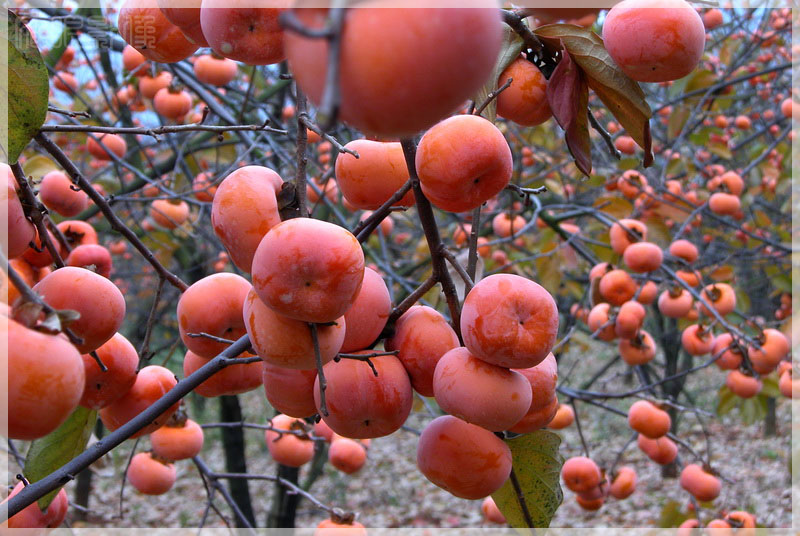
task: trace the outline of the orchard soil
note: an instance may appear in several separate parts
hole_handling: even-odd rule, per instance
[[[391,436],[372,440],[367,463],[356,475],[347,476],[328,465],[311,490],[319,498],[334,505],[359,512],[358,519],[368,527],[485,527],[479,502],[457,499],[430,483],[416,469],[415,457],[417,436],[402,429]],[[702,510],[706,522],[721,509],[755,511],[759,524],[768,527],[791,527],[791,480],[789,471],[791,444],[791,400],[777,400],[777,436],[765,437],[763,421],[745,427],[736,409],[721,418],[704,416],[712,441],[712,464],[726,480],[721,497],[714,503],[715,510]],[[141,495],[126,484],[121,520],[119,516],[120,479],[133,444],[132,440],[96,463],[88,521],[75,521],[73,508],[68,519],[74,527],[194,527],[199,523],[207,500],[195,466],[189,459],[178,463],[178,481],[172,490],[160,498]],[[563,502],[552,523],[552,527],[657,527],[663,512],[677,507],[685,513],[690,496],[680,488],[677,478],[661,478],[661,467],[648,460],[633,441],[619,463],[634,466],[638,475],[637,491],[627,500],[619,501],[610,498],[598,512],[585,512],[578,506],[572,493],[565,489]],[[609,467],[631,434],[624,418],[578,402],[579,416],[593,458],[602,466]],[[612,356],[600,344],[592,344],[592,351],[575,348],[562,355],[559,370],[560,380],[569,374],[568,385],[577,386]],[[724,374],[714,367],[692,377],[686,387],[697,396],[697,405],[713,414],[717,400],[717,391],[724,382]],[[262,430],[246,429],[248,471],[252,473],[276,474],[276,468],[267,451]],[[239,396],[246,422],[263,423],[272,412],[260,390]],[[259,524],[265,520],[275,488],[272,482],[250,481],[250,491]],[[613,392],[633,388],[635,381],[621,364],[612,368],[593,388]],[[219,431],[206,430],[206,442],[201,456],[213,470],[225,471]],[[699,451],[705,448],[704,434],[693,414],[683,416],[678,436]],[[217,421],[218,402],[194,397],[188,403],[190,416],[200,422]],[[559,432],[563,440],[560,454],[566,457],[582,454],[575,424]],[[327,516],[306,501],[300,503],[297,520],[298,527],[312,527]],[[430,418],[425,407],[417,401],[408,426],[420,430]],[[206,526],[225,526],[221,519],[211,512]],[[573,367],[577,360],[586,360],[588,355],[597,356],[594,364]],[[217,494],[216,501],[221,511],[230,516],[230,510]],[[11,482],[19,467],[11,459],[8,464]],[[150,447],[145,438],[139,443],[139,451]],[[684,460],[692,461],[684,448],[679,451]],[[27,445],[19,443],[19,450],[24,454]],[[72,499],[74,482],[67,487]]]

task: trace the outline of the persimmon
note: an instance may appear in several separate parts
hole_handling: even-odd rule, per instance
[[[271,456],[279,464],[291,467],[299,467],[309,462],[314,454],[314,443],[307,437],[303,437],[290,433],[282,433],[280,432],[299,431],[304,430],[304,422],[300,420],[280,414],[271,419],[271,424],[277,430],[265,430],[265,441]]]
[[[145,495],[162,495],[171,489],[177,478],[177,473],[175,467],[172,463],[163,460],[149,452],[142,452],[133,456],[128,467],[127,474],[127,479],[136,490]]]
[[[192,191],[195,197],[199,201],[208,202],[212,202],[218,187],[214,182],[213,178],[209,173],[201,172],[192,180]]]
[[[635,170],[626,170],[620,177],[617,182],[617,189],[628,199],[632,200],[638,198],[644,190],[648,189],[648,182],[645,176],[641,173]],[[628,136],[622,136],[616,140],[615,145],[620,151],[629,154],[633,154],[635,150],[635,143],[633,139]]]
[[[599,468],[593,460],[584,456],[576,456],[566,460],[562,466],[561,475],[566,487],[572,491],[577,493],[586,492],[598,486],[602,480],[602,476]]]
[[[620,136],[614,140],[614,147],[622,153],[624,154],[631,155],[635,154],[636,145],[635,141],[632,137],[625,135]],[[626,190],[623,190],[623,194],[627,197]]]
[[[623,270],[619,269],[614,269],[605,274],[600,280],[599,287],[599,291],[601,295],[609,304],[619,306],[632,299],[635,294],[637,286],[635,282],[629,274]]]
[[[131,343],[121,333],[117,333],[95,351],[107,370],[103,372],[96,360],[89,354],[82,354],[85,376],[85,385],[79,405],[92,409],[100,409],[112,403],[121,397],[132,387],[136,380],[139,361],[138,353]]]
[[[630,407],[628,414],[628,423],[631,428],[648,438],[653,439],[657,439],[664,436],[668,433],[671,426],[671,420],[669,414],[665,411],[660,409],[650,402],[645,400],[639,400]]]
[[[139,92],[144,98],[153,99],[158,92],[160,90],[169,86],[172,80],[172,74],[168,71],[161,71],[154,77],[147,75],[143,75],[139,76],[138,86]]]
[[[364,349],[376,340],[382,331],[391,312],[391,300],[388,288],[382,277],[373,269],[366,267],[364,273],[363,282],[356,298],[352,305],[344,315],[346,329],[344,341],[340,351],[344,353],[352,351]]]
[[[356,521],[346,520],[348,521],[340,520],[327,519],[320,522],[314,532],[313,536],[366,536],[367,532],[363,524]]]
[[[313,388],[317,373],[317,370],[304,370],[290,369],[273,365],[267,362],[262,363],[262,381],[268,402],[278,411],[292,417],[303,418],[312,416],[317,412],[313,395]]]
[[[610,304],[606,303],[599,303],[592,308],[589,313],[587,319],[587,324],[590,330],[599,340],[610,341],[616,338],[615,322],[610,322]]]
[[[112,154],[121,159],[124,158],[127,151],[127,145],[125,141],[121,136],[114,134],[101,134],[87,137],[87,151],[95,158],[102,161],[108,161],[113,159],[111,155]]]
[[[186,38],[189,41],[200,47],[208,47],[209,45],[203,33],[200,20],[201,6],[201,0],[183,0],[179,3],[171,0],[157,0],[159,8],[168,21],[179,28]]]
[[[422,190],[431,203],[441,209],[452,212],[463,212],[472,210],[500,192],[508,183],[512,175],[513,161],[511,151],[503,135],[494,124],[480,116],[470,115],[455,115],[433,126],[424,134],[418,145],[415,162]]]
[[[191,110],[192,104],[192,98],[190,94],[184,90],[170,87],[159,89],[153,99],[153,105],[155,110],[161,115],[169,119],[176,120],[185,116]]]
[[[543,361],[536,366],[524,369],[513,369],[525,377],[530,385],[531,391],[531,402],[526,414],[513,426],[509,430],[516,433],[528,433],[544,427],[550,423],[558,410],[559,405],[556,395],[557,373],[557,364],[554,356],[551,352]]]
[[[126,44],[122,52],[122,60],[124,69],[129,72],[140,71],[139,67],[143,65],[147,60],[140,52],[130,45]]]
[[[508,78],[512,79],[511,85],[497,96],[497,115],[523,126],[534,126],[544,123],[553,115],[546,96],[547,80],[535,64],[523,58],[517,58],[508,65],[500,75],[498,81],[498,86],[505,84]]]
[[[37,275],[34,271],[34,267],[23,259],[9,259],[9,267],[15,271],[29,287],[33,286],[36,282]],[[2,283],[0,286],[0,301],[13,306],[16,301],[21,295],[17,288],[5,274],[0,274],[0,278],[2,278]]]
[[[177,307],[177,315],[180,337],[185,346],[203,358],[210,359],[225,350],[229,345],[201,336],[193,337],[189,334],[205,333],[234,341],[246,333],[245,322],[242,315],[245,299],[252,287],[248,281],[242,277],[231,273],[217,273],[208,276],[194,283],[180,296]]]
[[[153,453],[163,459],[174,461],[186,459],[196,456],[201,452],[204,442],[204,436],[203,431],[199,424],[189,418],[181,423],[174,423],[170,422],[150,434],[150,442]]]
[[[159,8],[155,0],[126,0],[120,9],[118,17],[118,26],[119,32],[123,39],[148,59],[160,63],[174,63],[182,60],[192,55],[197,50],[198,45],[188,40],[182,31],[168,20]]]
[[[763,330],[760,340],[761,349],[757,349],[753,347],[748,347],[748,355],[755,371],[761,374],[767,374],[773,371],[785,356],[789,353],[790,347],[789,342],[785,335],[779,331],[773,328],[768,328]]]
[[[541,285],[520,276],[509,274],[496,274],[487,277],[478,282],[466,296],[461,313],[460,325],[464,344],[475,356],[491,364],[512,368],[525,368],[536,366],[548,355],[556,339],[558,328],[558,310],[552,297]]]
[[[678,453],[677,445],[669,438],[665,436],[657,439],[651,439],[639,433],[637,441],[639,448],[653,461],[661,465],[666,465],[674,461]]]
[[[336,157],[335,168],[336,181],[344,198],[355,208],[375,210],[385,202],[408,181],[409,175],[403,151],[399,142],[382,142],[363,139],[348,142],[344,147],[359,153],[359,158],[347,153],[341,153]],[[410,190],[392,206],[408,207],[414,204],[414,193]]]
[[[511,236],[519,232],[527,223],[525,219],[520,214],[512,215],[506,212],[501,212],[494,217],[492,221],[492,228],[496,236],[503,238]]]
[[[719,495],[721,488],[721,484],[718,478],[707,472],[699,464],[688,464],[683,469],[680,476],[680,485],[698,500],[703,502],[712,501]]]
[[[255,390],[261,386],[260,365],[259,361],[249,363],[235,363],[227,366],[204,381],[194,389],[194,393],[205,398],[211,398],[226,395],[235,395]],[[183,362],[183,373],[186,378],[208,363],[207,359],[201,357],[189,350],[185,354]],[[254,356],[246,351],[238,358],[245,359]]]
[[[659,311],[665,316],[671,318],[682,318],[686,316],[692,308],[694,300],[691,294],[686,290],[676,285],[669,289],[662,292],[659,297],[658,302]]]
[[[517,372],[485,362],[471,354],[467,348],[459,347],[444,354],[438,362],[434,373],[433,382],[434,396],[441,409],[465,421],[493,431],[500,431],[510,428],[522,419],[530,408],[532,394],[530,384],[523,375]]]
[[[413,396],[409,379],[400,361],[391,354],[369,358],[377,373],[377,377],[369,364],[364,361],[344,358],[338,362],[332,361],[323,366],[323,370],[328,384],[325,394],[328,415],[322,413],[320,393],[319,377],[315,380],[314,391],[315,404],[323,419],[333,431],[343,436],[356,439],[381,437],[392,433],[401,427],[411,410]]]
[[[269,168],[258,166],[244,166],[230,173],[219,185],[214,196],[211,215],[211,221],[215,232],[227,250],[234,264],[242,270],[250,273],[254,254],[262,239],[270,229],[280,223],[276,194],[280,189],[283,181],[277,173]]]
[[[734,311],[736,304],[736,296],[735,292],[731,286],[725,283],[715,283],[705,287],[701,292],[701,297],[705,299],[722,317]],[[701,312],[710,316],[711,314],[701,300],[698,304]]]
[[[574,411],[571,405],[567,404],[559,404],[555,415],[546,427],[558,430],[569,427],[574,421]]]
[[[7,351],[2,353],[1,363],[8,372],[7,391],[7,420],[3,427],[2,434],[12,439],[31,440],[45,436],[60,426],[78,405],[85,385],[84,365],[79,352],[64,336],[49,335],[28,328],[10,318],[4,318],[0,326],[0,337]]]
[[[732,194],[722,192],[718,192],[711,195],[708,202],[710,210],[716,214],[725,215],[733,215],[740,209],[741,203],[740,198]]]
[[[113,263],[111,255],[108,249],[97,244],[84,244],[78,246],[71,251],[64,262],[69,266],[79,267],[91,270],[109,279]]]
[[[32,288],[54,309],[71,309],[79,312],[81,316],[70,324],[70,329],[84,341],[76,346],[80,352],[87,353],[97,349],[117,332],[125,316],[126,308],[124,297],[118,288],[109,280],[89,270],[69,266],[53,271]]]
[[[686,270],[676,270],[676,276],[680,279],[686,283],[691,287],[696,287],[701,283],[702,279],[699,273],[695,270],[688,271]]]
[[[751,398],[757,395],[761,390],[763,385],[760,379],[743,374],[738,370],[734,369],[729,371],[726,377],[726,386],[735,394],[741,398]]]
[[[702,18],[704,26],[707,31],[711,31],[719,26],[724,23],[723,15],[722,11],[718,9],[713,8],[708,10],[703,14]]]
[[[40,198],[43,204],[49,209],[53,210],[59,214],[66,217],[71,217],[75,216],[84,210],[89,207],[89,199],[86,193],[74,186],[69,177],[63,171],[55,170],[44,175],[40,184],[39,191]]]
[[[420,436],[417,448],[417,464],[419,469],[427,479],[457,497],[472,500],[480,499],[489,495],[499,489],[509,477],[512,462],[510,448],[500,439],[491,432],[480,427],[465,422],[455,417],[447,415],[436,418],[427,425]]]
[[[243,307],[244,324],[251,341],[253,348],[265,363],[292,369],[307,370],[316,369],[316,354],[311,329],[308,323],[286,317],[275,312],[262,301],[252,288],[246,295]],[[333,322],[316,326],[317,338],[321,362],[325,364],[334,358],[341,348],[346,335],[346,321],[343,316]]]
[[[640,330],[635,336],[629,339],[620,339],[618,345],[618,350],[623,361],[627,364],[633,366],[646,364],[651,361],[655,357],[656,349],[656,345],[654,340],[650,334],[644,330]]]
[[[290,5],[284,1],[274,3],[274,7],[254,7],[246,2],[238,0],[202,0],[200,15],[202,32],[213,51],[222,56],[251,65],[268,65],[278,63],[285,59],[283,30],[278,19],[281,13]]]
[[[360,443],[352,439],[342,437],[333,439],[328,452],[328,457],[331,464],[337,469],[347,474],[352,474],[360,470],[366,462],[366,450]]]
[[[26,217],[23,208],[16,191],[17,185],[9,167],[5,172],[7,185],[4,199],[0,199],[0,207],[4,208],[4,214],[7,225],[7,233],[2,233],[2,245],[3,253],[10,259],[19,257],[28,250],[29,243],[34,240],[36,233],[35,227]]]
[[[497,10],[472,1],[453,6],[431,7],[418,2],[400,7],[391,6],[389,2],[378,0],[362,4],[346,13],[341,40],[339,72],[341,102],[339,112],[342,120],[368,134],[389,138],[410,136],[430,127],[453,112],[475,93],[489,78],[500,50],[503,28]],[[290,69],[300,87],[316,105],[320,104],[325,86],[328,44],[326,40],[309,38],[287,29],[285,44]],[[296,9],[297,16],[306,27],[320,29],[327,24],[327,9]],[[404,73],[405,84],[396,84],[395,73]],[[463,62],[463,50],[471,50],[470,62]]]
[[[690,355],[697,356],[708,354],[712,350],[714,342],[714,336],[710,330],[699,324],[692,324],[683,330],[681,337],[681,342],[683,347]]]
[[[238,72],[238,66],[236,62],[230,59],[209,54],[199,56],[195,61],[193,67],[195,75],[199,81],[208,84],[219,87],[225,86],[234,80]]]
[[[174,229],[183,224],[189,218],[189,206],[185,201],[174,199],[159,199],[153,201],[150,208],[150,217],[160,226],[167,229]]]
[[[738,129],[743,130],[749,130],[752,126],[752,122],[750,118],[744,115],[740,115],[735,118],[734,122],[734,126]]]
[[[622,304],[617,314],[614,328],[617,336],[624,339],[629,339],[635,336],[641,327],[645,318],[646,312],[642,304],[637,301],[629,301]]]
[[[68,509],[68,499],[66,490],[62,488],[56,495],[46,510],[42,511],[36,500],[14,515],[4,521],[0,525],[0,531],[6,533],[16,529],[40,529],[57,528],[64,522]],[[2,503],[6,503],[26,487],[23,482],[18,482],[8,496]],[[45,531],[25,530],[21,534],[38,535]]]
[[[623,0],[609,11],[603,24],[602,36],[607,51],[626,75],[639,82],[660,82],[676,80],[685,76],[695,69],[703,54],[705,43],[705,29],[701,18],[691,5],[682,0]]]
[[[506,524],[507,522],[505,517],[499,509],[491,496],[487,496],[481,504],[481,510],[486,521],[497,524]]]
[[[50,251],[39,237],[38,230],[34,227],[34,237],[32,241],[35,247],[30,247],[25,250],[21,257],[26,262],[32,266],[38,268],[43,268],[48,267],[53,264],[54,260]],[[57,253],[61,256],[62,250],[53,233],[47,230],[47,235],[51,244],[55,247]]]
[[[434,397],[433,384],[433,377],[436,365],[441,357],[447,352],[459,346],[459,340],[455,332],[439,312],[427,306],[415,305],[408,309],[395,323],[395,330],[393,336],[385,340],[384,345],[387,350],[398,352],[397,357],[401,362],[409,376],[413,389],[423,396]]]
[[[621,500],[626,498],[633,494],[636,488],[637,478],[636,472],[632,467],[624,466],[618,469],[616,476],[613,480],[609,489],[609,493],[616,499]]]
[[[170,390],[177,385],[177,380],[172,372],[162,366],[151,365],[143,368],[139,371],[132,387],[121,397],[99,411],[99,415],[105,427],[113,431],[125,424],[145,410]],[[160,415],[155,418],[148,425],[129,437],[135,438],[152,432],[164,425],[181,404],[177,401]]]
[[[715,362],[718,367],[723,370],[730,370],[737,369],[740,365],[742,361],[742,354],[740,349],[734,343],[734,339],[730,333],[723,333],[716,337],[714,343],[712,350],[712,356],[719,356]]]
[[[641,273],[651,272],[657,270],[661,265],[663,258],[663,253],[660,247],[653,243],[649,242],[638,242],[627,247],[624,252],[623,259],[628,268],[634,272]]]
[[[669,247],[669,252],[672,256],[680,258],[691,264],[696,261],[699,255],[697,247],[690,241],[684,239],[680,239],[671,243]]]
[[[277,313],[296,320],[319,323],[331,322],[342,316],[353,304],[361,287],[364,276],[364,255],[359,242],[352,233],[341,227],[324,221],[307,218],[295,218],[280,223],[269,230],[260,243],[253,258],[252,275],[253,285],[260,299]],[[324,249],[318,246],[325,243]]]
[[[76,93],[79,88],[79,83],[73,74],[66,71],[57,71],[53,77],[53,86],[61,91],[72,93]]]

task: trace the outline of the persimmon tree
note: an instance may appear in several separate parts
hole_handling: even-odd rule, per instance
[[[141,494],[166,495],[176,480],[175,464],[191,460],[208,496],[202,527],[212,511],[230,526],[257,527],[248,481],[271,480],[279,490],[267,525],[293,526],[300,499],[327,513],[318,527],[360,530],[369,523],[310,491],[325,462],[349,475],[368,463],[369,441],[395,433],[418,434],[417,464],[424,477],[461,499],[482,499],[485,518],[519,528],[548,526],[562,499],[561,480],[587,511],[636,491],[636,468],[622,462],[637,447],[688,493],[694,511],[675,521],[683,527],[754,528],[758,514],[715,502],[728,478],[714,466],[708,419],[737,410],[745,424],[765,420],[767,433],[775,432],[775,400],[795,393],[790,353],[792,229],[790,225],[792,120],[800,113],[792,87],[792,10],[695,8],[683,1],[624,0],[611,9],[499,8],[479,2],[449,7],[264,7],[247,12],[210,0],[191,8],[162,1],[129,0],[120,8],[16,8],[3,26],[9,54],[6,222],[3,330],[7,351],[9,449],[29,441],[17,484],[3,505],[7,527],[58,527],[68,511],[64,485],[76,477],[85,491],[91,463],[133,439],[125,480]],[[587,440],[580,418],[603,412],[628,425],[631,438],[619,449]],[[258,429],[279,469],[275,475],[247,472],[244,431]],[[237,395],[261,388],[274,411],[261,422],[244,422]],[[205,429],[221,429],[226,467],[215,467],[202,457]],[[719,386],[716,408],[705,408],[687,380],[700,375]],[[182,400],[219,398],[220,422],[195,422],[198,405]],[[576,426],[583,455],[563,459],[558,430]],[[700,451],[681,436],[686,423],[699,423],[707,438]],[[418,400],[429,418],[421,431],[405,425]],[[61,34],[41,51],[36,29],[56,27]],[[578,386],[573,379],[577,366],[589,373]],[[608,379],[616,375],[631,379],[623,388]]]

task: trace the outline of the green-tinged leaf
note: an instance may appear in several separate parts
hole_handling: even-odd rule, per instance
[[[686,123],[690,115],[690,109],[684,105],[679,105],[674,107],[668,119],[667,134],[669,139],[674,139],[679,135]]]
[[[533,32],[551,47],[560,41],[585,74],[588,85],[591,88],[628,133],[644,150],[644,167],[651,165],[653,158],[649,122],[652,113],[640,86],[621,71],[608,53],[601,38],[589,29],[569,24],[542,25]]]
[[[85,450],[89,438],[95,425],[97,415],[96,411],[79,406],[60,427],[48,435],[33,442],[28,450],[23,473],[29,481],[36,482],[68,462]],[[55,490],[40,499],[38,503],[41,509],[46,509],[59,490]]]
[[[504,36],[503,45],[494,68],[486,82],[473,97],[476,107],[480,106],[488,99],[490,94],[504,84],[507,80],[499,80],[500,75],[510,63],[519,57],[523,44],[522,38],[508,26],[504,24]],[[491,121],[496,120],[496,99],[493,99],[484,109],[481,113],[482,116]]]
[[[728,160],[732,159],[732,153],[730,149],[726,143],[716,142],[711,142],[706,145],[709,152],[722,158]]]
[[[34,157],[28,158],[22,167],[26,176],[31,176],[35,179],[39,179],[49,172],[58,169],[53,160],[43,155],[35,155]]]
[[[688,136],[689,139],[693,144],[703,146],[709,143],[711,133],[713,132],[710,128],[706,128],[694,132]]]
[[[537,282],[552,294],[557,294],[562,279],[561,264],[555,255],[551,255],[537,258],[535,262],[537,277]]]
[[[714,269],[708,276],[715,281],[722,282],[727,281],[731,281],[734,276],[734,271],[732,265],[721,265]]]
[[[678,526],[689,517],[683,512],[681,503],[671,500],[666,502],[666,503],[662,509],[659,517],[658,526],[662,528],[673,528]]]
[[[618,219],[621,219],[629,216],[633,208],[631,202],[620,196],[607,197],[605,196],[595,200],[593,206],[600,209],[605,213],[610,215]]]
[[[784,292],[791,293],[792,291],[792,285],[791,278],[787,275],[781,275],[771,280],[776,288]]]
[[[768,377],[762,377],[762,388],[759,394],[760,397],[767,398],[780,398],[783,396],[780,391],[778,381],[777,375],[772,375]]]
[[[737,309],[745,312],[750,311],[751,303],[749,295],[742,289],[738,288],[735,292],[737,300]]]
[[[519,486],[519,494],[511,478],[497,491],[491,495],[511,527],[521,529],[532,527],[548,527],[553,516],[563,499],[563,493],[560,486],[560,473],[564,460],[558,451],[561,440],[557,434],[544,430],[540,430],[505,441],[512,451],[512,469]],[[531,531],[520,531],[525,534]]]
[[[726,386],[722,386],[718,393],[717,415],[721,416],[730,412],[738,403],[740,399]]]
[[[772,222],[768,215],[762,210],[754,210],[754,220],[758,227],[768,227],[772,225]]]
[[[740,413],[743,424],[750,425],[755,423],[764,418],[766,414],[765,410],[759,401],[757,396],[753,398],[744,399],[740,406]]]
[[[41,55],[27,27],[12,11],[7,11],[8,23],[6,28],[0,30],[8,52],[7,66],[0,66],[8,71],[7,86],[0,88],[0,116],[8,117],[8,145],[2,148],[9,163],[14,163],[44,122],[47,115],[49,87],[48,72]]]
[[[655,218],[647,222],[648,236],[648,241],[653,242],[663,247],[667,247],[672,241],[672,236],[670,231],[663,220],[655,219]]]
[[[591,151],[591,142],[589,133],[588,106],[588,88],[585,77],[577,64],[571,60],[571,55],[563,50],[561,59],[550,77],[546,90],[548,102],[554,117],[565,133],[565,140],[579,170],[588,177],[591,173],[592,168]]]
[[[635,169],[639,167],[640,163],[639,158],[629,157],[621,158],[617,163],[617,168],[622,171],[626,171],[631,169]]]

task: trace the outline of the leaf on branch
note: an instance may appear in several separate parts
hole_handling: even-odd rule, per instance
[[[496,63],[487,81],[473,97],[476,108],[480,106],[487,100],[490,93],[494,91],[506,81],[499,82],[499,78],[502,72],[519,56],[523,46],[523,39],[507,25],[503,25],[504,31],[504,37],[502,47]],[[496,97],[486,107],[481,113],[481,116],[493,122],[496,118]]]
[[[521,497],[517,494],[510,478],[492,497],[512,528],[528,528],[529,524],[526,519],[522,504],[524,504],[534,527],[549,527],[552,518],[563,499],[563,493],[560,486],[560,473],[564,460],[558,451],[561,440],[557,434],[544,430],[540,430],[505,441],[512,451],[512,468],[520,487]]]
[[[546,92],[549,104],[555,119],[565,132],[565,140],[579,170],[587,176],[591,174],[592,165],[588,113],[588,88],[586,80],[579,66],[574,62],[568,52],[562,50],[562,57],[550,77]]]
[[[733,408],[737,406],[740,399],[726,386],[722,386],[719,391],[718,396],[718,402],[716,412],[718,416],[722,416],[730,412]]]
[[[32,483],[43,478],[70,461],[84,451],[95,425],[98,412],[79,406],[60,427],[45,437],[33,441],[27,453],[23,474]],[[59,491],[58,488],[38,500],[39,508],[45,510]]]
[[[0,30],[7,49],[7,65],[0,66],[0,69],[7,69],[8,76],[6,85],[0,89],[0,116],[8,117],[8,139],[7,146],[2,147],[9,163],[16,163],[21,153],[45,121],[48,107],[49,82],[47,68],[35,43],[27,27],[13,12],[8,11],[7,27]]]
[[[581,69],[589,86],[601,100],[631,137],[644,149],[644,166],[648,168],[653,163],[652,144],[649,122],[652,113],[640,86],[621,71],[608,53],[601,38],[589,29],[569,24],[555,24],[538,27],[534,33],[551,48],[559,42]]]

